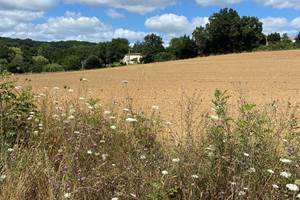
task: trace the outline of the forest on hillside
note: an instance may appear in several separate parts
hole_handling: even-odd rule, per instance
[[[148,63],[180,59],[192,58],[198,56],[202,56],[260,50],[268,50],[293,49],[300,48],[300,32],[293,41],[287,34],[273,33],[266,35],[263,32],[263,25],[257,17],[247,16],[240,16],[236,10],[224,8],[212,15],[205,27],[197,27],[193,32],[191,36],[185,35],[180,37],[172,38],[167,47],[160,36],[152,33],[145,36],[144,41],[138,41],[131,47],[128,40],[124,38],[115,38],[110,41],[95,43],[80,41],[56,41],[52,42],[40,41],[34,41],[30,39],[16,39],[0,37],[0,71],[8,71],[14,73],[39,72],[70,71],[73,70],[88,69],[119,66],[123,64],[121,61],[125,54],[129,52],[142,53],[142,63]]]

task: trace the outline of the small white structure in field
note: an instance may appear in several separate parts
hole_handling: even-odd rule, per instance
[[[142,55],[139,53],[129,53],[131,54],[126,54],[123,59],[122,62],[126,64],[127,65],[133,64],[137,64],[141,63]]]

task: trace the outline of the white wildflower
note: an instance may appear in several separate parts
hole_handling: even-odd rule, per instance
[[[111,116],[110,115],[109,119],[115,119],[117,117]]]
[[[154,110],[159,110],[159,106],[155,105],[153,105],[152,108]]]
[[[64,193],[64,198],[71,198],[71,193]]]
[[[73,89],[69,89],[68,91],[69,93],[73,93],[75,91]]]
[[[117,126],[113,125],[109,127],[113,130],[117,129],[116,128],[116,127]]]
[[[295,192],[299,191],[299,187],[295,184],[287,184],[286,187],[291,191]]]
[[[107,159],[108,155],[109,154],[102,154],[101,156],[103,161],[105,161]]]
[[[242,196],[246,195],[246,192],[245,191],[241,191],[237,194],[240,196]]]
[[[198,179],[199,177],[199,176],[194,174],[195,175],[190,176],[194,179]]]
[[[88,79],[83,77],[83,78],[80,79],[80,81],[88,81]]]
[[[248,172],[251,173],[255,173],[256,171],[256,169],[252,167],[253,168],[249,168]]]
[[[104,111],[104,114],[107,115],[111,114],[111,111]]]
[[[236,182],[229,181],[230,185],[234,186],[235,184],[236,186]]]
[[[291,173],[289,172],[284,171],[280,173],[280,177],[281,176],[285,178],[290,178],[291,177]]]
[[[178,158],[171,159],[173,160],[171,161],[176,163],[180,161],[180,159],[179,158]]]
[[[114,197],[110,200],[118,200],[120,198],[116,197]]]
[[[137,122],[137,120],[133,118],[127,118],[126,121],[129,122]]]
[[[93,151],[89,150],[88,149],[87,154],[91,154],[90,155],[93,153],[91,152]]]
[[[102,143],[105,143],[105,140],[101,140],[98,142]]]
[[[134,198],[138,197],[135,195],[136,194],[131,193],[130,195]]]
[[[145,160],[146,158],[146,156],[145,155],[141,155],[140,158],[141,160]]]
[[[6,175],[1,175],[0,177],[0,181],[4,181],[6,179]]]
[[[79,97],[79,100],[84,100],[86,98],[83,97]]]
[[[219,117],[215,115],[211,115],[210,118],[214,120],[219,120]]]
[[[247,153],[242,154],[246,157],[247,157],[251,156]]]
[[[72,115],[71,115],[67,118],[70,120],[74,119],[75,117]]]
[[[124,112],[128,112],[131,111],[127,108],[124,108],[123,110]]]
[[[271,174],[274,174],[275,172],[273,170],[269,169],[266,171]]]
[[[284,158],[280,158],[280,162],[287,164],[291,163],[292,161],[288,159]]]
[[[274,184],[271,186],[275,189],[279,189],[279,186],[275,184]]]
[[[160,173],[162,173],[162,175],[168,175],[168,171],[164,170]]]
[[[9,152],[13,152],[15,150],[12,148],[8,148],[7,151]]]

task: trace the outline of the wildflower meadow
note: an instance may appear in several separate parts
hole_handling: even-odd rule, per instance
[[[129,97],[124,97],[124,102],[114,102],[110,104],[103,104],[100,100],[80,96],[76,98],[65,99],[55,96],[55,90],[65,90],[70,93],[74,91],[70,88],[46,88],[44,93],[33,93],[30,89],[17,86],[14,76],[2,72],[0,82],[0,200],[54,200],[59,199],[92,200],[175,200],[222,199],[226,200],[241,199],[264,199],[268,200],[289,199],[293,200],[300,199],[300,134],[298,105],[293,103],[283,104],[277,101],[259,106],[242,98],[232,106],[227,105],[230,99],[226,91],[216,90],[211,104],[212,110],[206,113],[198,113],[197,108],[198,99],[193,96],[182,98],[181,126],[177,126],[176,122],[165,121],[160,115],[160,108],[155,104],[147,110],[138,110]],[[123,81],[125,88],[130,82]]]

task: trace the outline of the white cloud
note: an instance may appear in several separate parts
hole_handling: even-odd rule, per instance
[[[296,29],[300,28],[300,18],[296,18],[290,21],[286,18],[282,17],[266,17],[268,18],[264,18],[260,19],[263,24],[263,29],[264,33],[268,34],[274,32],[284,33],[288,33],[290,35],[295,35],[299,30]]]
[[[31,11],[17,10],[0,10],[0,17],[1,19],[6,18],[8,18],[12,20],[21,21],[30,21],[35,19],[40,18],[44,15],[44,12],[35,12]]]
[[[296,18],[291,21],[291,27],[298,29],[300,28],[300,17]]]
[[[124,18],[125,16],[125,15],[119,12],[114,9],[110,9],[106,10],[106,15],[114,19],[120,18]]]
[[[22,10],[39,11],[43,11],[47,10],[52,7],[58,3],[58,0],[0,0],[0,6],[1,10]]]
[[[137,32],[130,30],[120,28],[115,30],[103,23],[96,17],[89,17],[83,16],[79,13],[66,12],[64,16],[50,18],[44,23],[39,24],[25,23],[11,23],[10,28],[5,29],[0,26],[0,35],[2,36],[18,38],[29,38],[39,40],[53,41],[56,40],[72,40],[91,41],[96,42],[109,40],[115,37],[122,37],[127,38],[130,40],[140,40],[147,34],[143,32]]]
[[[205,6],[209,6],[220,5],[223,6],[221,5],[233,4],[240,3],[244,0],[196,0],[196,2],[200,5]]]
[[[145,0],[141,1],[137,0],[65,0],[66,3],[79,3],[97,5],[103,5],[111,7],[116,8],[124,9],[131,12],[138,13],[142,14],[154,11],[155,10],[164,8],[171,5],[175,4],[176,0]]]
[[[267,6],[272,6],[272,7],[281,9],[285,8],[289,8],[300,9],[300,1],[298,0],[255,0],[259,3],[261,3]]]
[[[209,19],[209,17],[196,17],[192,19],[192,23],[194,27],[198,27],[203,26],[203,27],[208,23]]]
[[[206,24],[209,18],[205,17],[199,17],[195,18],[190,22],[186,17],[182,15],[178,15],[170,13],[169,14],[165,14],[158,16],[156,16],[149,18],[145,21],[145,26],[150,29],[154,31],[156,31],[169,34],[178,33],[186,33],[188,34],[193,31],[196,27],[201,25],[202,26]]]

